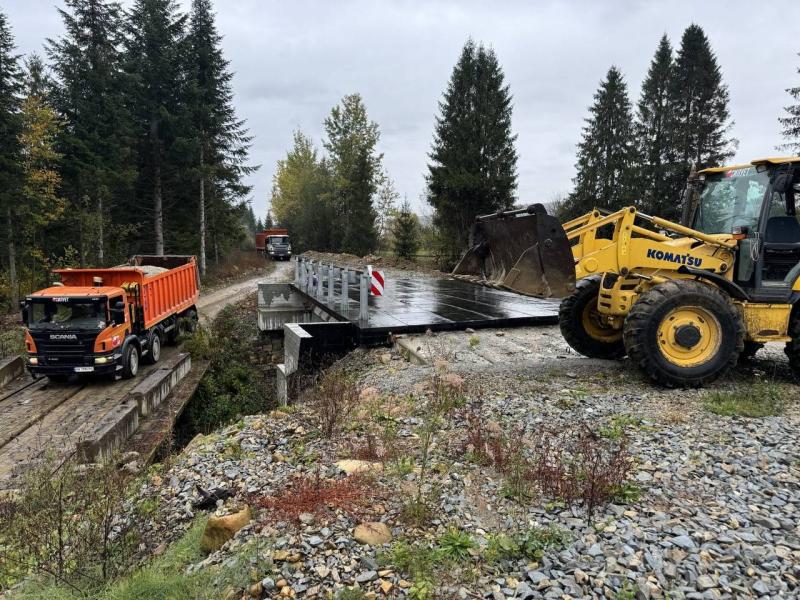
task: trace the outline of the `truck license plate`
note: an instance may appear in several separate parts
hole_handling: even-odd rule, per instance
[[[83,373],[92,372],[94,371],[94,367],[89,366],[87,367],[75,367],[74,370],[77,373]]]

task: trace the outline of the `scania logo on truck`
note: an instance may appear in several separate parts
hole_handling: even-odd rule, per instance
[[[75,334],[50,334],[50,340],[77,340],[77,335]]]
[[[702,259],[691,256],[687,254],[681,254],[652,249],[648,249],[646,254],[647,258],[650,258],[683,265],[700,267],[702,263]]]

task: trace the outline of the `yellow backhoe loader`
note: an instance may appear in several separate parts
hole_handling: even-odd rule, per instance
[[[540,205],[478,217],[471,233],[471,244],[453,274],[527,295],[562,298],[559,314],[561,332],[571,347],[584,356],[613,359],[627,356],[657,383],[672,387],[698,387],[713,381],[737,363],[740,357],[754,354],[765,342],[784,342],[793,370],[800,371],[800,157],[753,160],[750,164],[705,169],[690,176],[683,202],[683,225],[643,213],[631,206],[612,213],[596,210],[562,225]]]

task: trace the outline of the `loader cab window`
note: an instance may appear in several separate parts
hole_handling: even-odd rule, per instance
[[[767,172],[759,173],[752,166],[747,168],[731,170],[723,173],[714,173],[707,176],[700,198],[693,226],[697,230],[707,234],[718,234],[731,233],[734,227],[742,226],[753,232],[757,230],[760,212],[769,182],[769,176]]]
[[[798,216],[798,201],[800,193],[797,189],[800,177],[800,171],[793,176],[794,181],[774,182],[765,216],[763,252],[763,281],[783,281],[787,278],[792,279],[800,262],[800,220]],[[794,281],[786,281],[788,285]]]

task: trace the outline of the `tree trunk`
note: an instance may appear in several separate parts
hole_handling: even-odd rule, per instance
[[[162,197],[161,164],[157,138],[158,124],[156,120],[152,118],[150,128],[151,143],[152,149],[153,171],[154,227],[155,243],[155,255],[164,255],[163,216],[163,201]]]
[[[154,223],[155,245],[155,255],[164,255],[163,217],[163,207],[160,164],[156,164],[154,168]]]
[[[98,223],[98,238],[97,242],[98,266],[104,266],[104,224],[103,201],[102,192],[99,191],[97,201]]]
[[[200,240],[199,263],[200,272],[201,276],[205,276],[206,272],[206,224],[205,201],[205,186],[204,157],[203,150],[201,147],[200,154],[200,188],[199,192],[200,214]]]
[[[20,301],[19,292],[19,285],[16,267],[16,252],[13,234],[13,226],[14,226],[11,206],[7,207],[8,233],[9,274],[11,309],[16,311]]]

